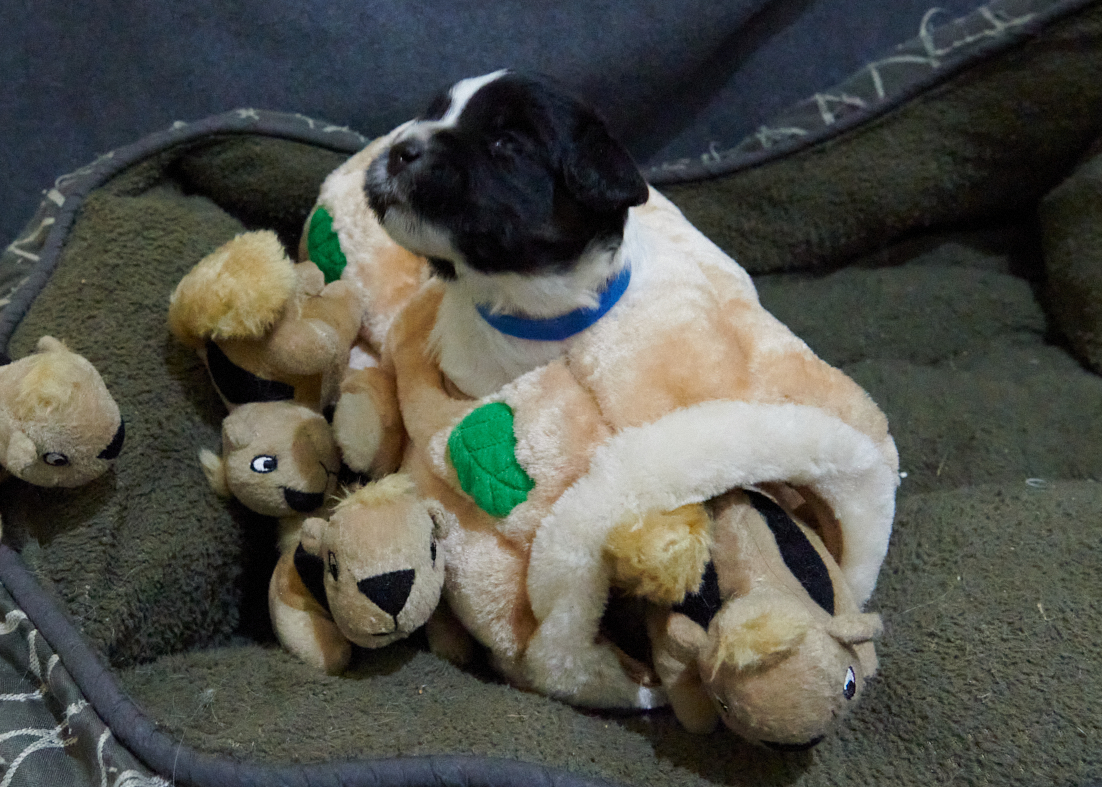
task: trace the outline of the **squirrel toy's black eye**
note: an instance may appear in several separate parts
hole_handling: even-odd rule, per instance
[[[46,452],[42,458],[45,463],[53,467],[63,467],[69,465],[70,461],[69,457],[64,454],[56,452]]]
[[[327,568],[333,580],[337,582],[339,574],[339,567],[336,555],[330,550],[327,555]]]
[[[260,455],[253,458],[250,465],[252,471],[263,474],[270,473],[277,469],[278,465],[278,460],[276,457],[267,455]]]
[[[857,686],[855,672],[853,668],[849,667],[846,674],[843,689],[843,694],[846,699],[851,699],[856,695]]]

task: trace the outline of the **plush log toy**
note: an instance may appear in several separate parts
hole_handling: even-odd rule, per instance
[[[363,173],[379,146],[376,142],[330,175],[312,220],[332,228],[346,257],[356,247],[371,340],[383,370],[392,372],[408,442],[402,465],[422,495],[443,505],[440,547],[447,559],[445,605],[508,680],[578,705],[651,708],[669,701],[688,728],[703,730],[721,716],[733,730],[755,741],[800,747],[817,738],[860,694],[862,680],[874,670],[871,639],[879,630],[877,618],[859,612],[873,590],[890,535],[899,460],[883,414],[857,384],[825,363],[760,306],[750,277],[656,192],[628,215],[638,246],[648,251],[633,261],[630,287],[601,320],[573,338],[563,357],[521,376],[486,398],[464,397],[441,373],[430,340],[444,288],[431,279],[414,288],[404,259],[393,256],[362,193]],[[783,518],[804,539],[834,591],[833,615],[805,586],[786,560],[793,553],[767,524]],[[610,596],[634,602],[617,608],[641,610],[652,636],[650,662],[629,656],[610,634]],[[466,652],[460,642],[429,632],[435,648],[450,655]],[[716,607],[713,619],[685,614],[707,595]],[[758,581],[779,570],[786,578],[767,588]],[[801,588],[798,602],[780,590]]]
[[[450,514],[440,540],[448,567],[444,595],[448,608],[509,681],[582,706],[653,708],[670,700],[689,728],[704,729],[718,716],[750,740],[802,746],[825,730],[823,685],[845,697],[849,667],[854,667],[854,699],[873,662],[866,658],[878,626],[859,612],[873,590],[890,535],[899,462],[884,416],[857,384],[825,363],[760,306],[750,276],[688,223],[674,206],[652,189],[648,203],[629,212],[637,241],[649,253],[634,261],[630,287],[602,319],[574,338],[563,357],[518,378],[490,396],[473,400],[450,387],[435,359],[431,339],[443,286],[431,279],[383,321],[382,366],[393,371],[408,444],[403,464],[423,495],[439,501]],[[717,502],[736,489],[763,494],[824,546],[816,549],[843,604],[840,616],[793,610],[779,593],[752,596],[778,615],[748,619],[792,625],[775,651],[749,637],[753,627],[730,627],[723,653],[738,639],[761,658],[732,672],[708,645],[721,614],[707,626],[671,612],[695,597],[733,538],[727,531],[734,507],[757,512],[745,499],[714,520]],[[703,629],[683,642],[652,620],[652,651],[662,666],[630,657],[608,632],[610,593]],[[769,712],[722,713],[719,701],[738,709],[738,681],[751,676],[778,683],[775,691],[753,690]],[[750,592],[746,584],[720,587],[727,606]],[[791,684],[790,668],[810,669],[803,684]],[[365,227],[375,221],[364,206],[353,216]],[[753,565],[719,576],[758,576]],[[347,180],[361,183],[367,156]],[[691,673],[699,677],[691,691],[677,682]],[[713,710],[685,710],[702,698]],[[835,677],[840,660],[851,662]]]

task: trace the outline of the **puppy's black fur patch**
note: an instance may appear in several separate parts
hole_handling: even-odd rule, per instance
[[[382,220],[388,207],[400,200],[404,209],[443,234],[469,267],[485,273],[542,273],[567,271],[587,249],[604,245],[614,249],[621,241],[628,208],[647,201],[647,185],[625,148],[615,140],[597,114],[551,81],[509,72],[480,87],[469,99],[454,123],[435,128],[427,135],[414,135],[395,143],[373,166],[365,184],[370,204]],[[440,120],[452,103],[446,93],[434,100],[422,120]],[[444,275],[453,274],[444,263],[437,266]],[[392,181],[381,188],[380,179]]]

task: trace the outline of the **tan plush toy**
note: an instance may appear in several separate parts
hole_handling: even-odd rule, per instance
[[[319,410],[333,403],[361,323],[362,311],[358,294],[348,285],[338,281],[326,286],[322,272],[310,262],[295,264],[289,259],[274,231],[244,232],[204,258],[179,282],[169,301],[169,328],[179,340],[203,357],[216,387],[229,409],[247,402],[270,400],[292,400]]]
[[[33,354],[0,367],[0,479],[5,471],[31,484],[49,487],[74,487],[90,482],[107,471],[122,449],[125,430],[118,407],[95,368],[83,357],[70,351],[57,339],[45,336],[40,338]]]
[[[357,472],[378,476],[396,469],[404,438],[395,401],[392,376],[381,372],[369,353],[353,353],[360,333],[363,311],[359,289],[344,281],[325,282],[323,272],[311,261],[292,263],[273,231],[242,233],[203,259],[180,281],[169,302],[169,327],[175,336],[202,356],[221,398],[230,410],[249,402],[292,401],[320,412],[336,408],[335,429],[347,465]]]
[[[398,473],[357,489],[338,504],[328,520],[309,517],[302,527],[301,542],[288,563],[283,557],[269,590],[270,609],[282,644],[293,654],[331,674],[340,673],[349,663],[352,643],[372,650],[402,639],[426,623],[438,605],[444,578],[444,559],[436,544],[441,520],[447,516],[437,504],[420,496],[408,476]]]
[[[278,545],[280,556],[269,584],[269,609],[274,630],[281,642],[293,652],[299,652],[299,620],[304,613],[320,615],[320,608],[299,578],[294,567],[294,557],[300,541],[303,522],[310,516],[328,516],[335,502],[340,468],[340,456],[329,425],[322,415],[311,409],[287,401],[247,403],[237,408],[223,420],[221,456],[205,448],[200,453],[200,463],[213,490],[222,497],[233,497],[251,510],[277,519],[279,524]],[[324,668],[328,666],[321,654],[308,654],[312,663]]]
[[[206,449],[200,451],[200,463],[211,487],[219,496],[235,498],[249,509],[280,520],[280,551],[285,552],[297,545],[302,522],[307,516],[327,513],[329,504],[338,487],[341,459],[329,425],[320,413],[291,402],[255,402],[240,406],[223,420],[221,455]]]
[[[726,726],[746,739],[779,750],[801,750],[814,745],[853,708],[861,695],[865,680],[877,670],[873,639],[882,629],[879,615],[861,612],[835,560],[816,533],[795,518],[776,501],[756,490],[731,492],[708,504],[713,513],[711,559],[699,588],[672,607],[653,606],[647,619],[654,664],[677,718],[690,732],[710,732],[721,718]],[[782,490],[789,504],[803,502],[795,490]]]

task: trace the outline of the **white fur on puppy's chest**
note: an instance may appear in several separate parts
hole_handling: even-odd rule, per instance
[[[492,394],[516,378],[565,354],[574,338],[556,341],[536,341],[507,336],[491,326],[479,314],[473,303],[463,295],[446,287],[429,342],[438,355],[438,363],[442,372],[462,392],[474,398],[481,398]]]
[[[573,270],[566,274],[539,276],[522,276],[517,274],[483,275],[460,269],[460,279],[446,283],[430,341],[441,370],[463,393],[476,398],[487,397],[518,377],[567,354],[578,337],[574,336],[561,340],[532,340],[505,335],[489,324],[478,312],[477,304],[489,306],[493,311],[544,318],[558,316],[580,308],[592,308],[597,305],[601,289],[626,265],[631,265],[635,281],[644,269],[647,256],[638,224],[629,213],[622,243],[617,251],[596,250],[584,256]]]

